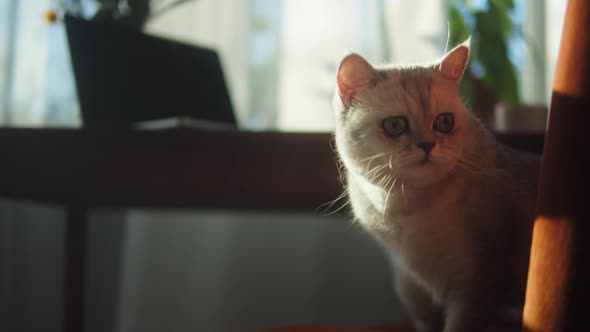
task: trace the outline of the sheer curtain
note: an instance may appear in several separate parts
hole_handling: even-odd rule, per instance
[[[282,130],[315,131],[328,131],[333,129],[334,123],[331,105],[335,82],[335,73],[340,60],[348,52],[355,52],[364,56],[373,63],[406,62],[415,63],[439,57],[444,49],[446,33],[443,3],[422,0],[409,2],[398,1],[325,0],[320,2],[311,0],[283,1],[284,7],[281,39],[282,47],[279,74],[278,97],[278,116],[277,127]]]
[[[5,0],[0,3],[0,125],[11,126],[75,126],[79,123],[77,102],[64,28],[62,24],[50,25],[43,19],[45,11],[56,4],[53,0]]]
[[[220,1],[196,0],[171,10],[150,22],[147,32],[217,49],[221,56],[233,103],[242,127],[249,129],[314,130],[330,130],[333,126],[330,106],[337,63],[347,51],[356,51],[374,62],[417,62],[439,56],[444,48],[446,35],[445,2],[380,0],[324,0],[320,2],[309,0],[224,0]],[[56,6],[57,0],[5,0],[0,2],[0,126],[79,126],[78,105],[63,24],[48,25],[43,19],[44,11]],[[524,102],[547,103],[551,85],[565,7],[565,3],[557,0],[546,0],[542,4],[534,0],[520,0],[516,3],[524,3],[525,35],[530,45],[520,45],[518,51],[523,67],[521,84]]]
[[[375,63],[392,62],[420,62],[440,56],[445,46],[446,31],[444,3],[421,0],[413,2],[377,0],[370,1],[354,0],[324,0],[319,2],[311,0],[228,0],[220,1],[200,0],[183,6],[149,24],[148,32],[217,49],[222,57],[234,104],[244,128],[255,129],[275,129],[291,131],[330,131],[333,127],[333,118],[331,110],[335,70],[340,59],[349,51],[359,52]]]
[[[0,126],[36,127],[43,126],[75,126],[77,122],[77,104],[72,80],[63,27],[59,26],[50,26],[43,20],[44,12],[53,4],[48,0],[1,0],[0,5]],[[63,213],[58,207],[12,201],[0,197],[0,330],[13,331],[38,330],[59,331],[61,327],[61,314]],[[11,155],[0,156],[0,163]]]

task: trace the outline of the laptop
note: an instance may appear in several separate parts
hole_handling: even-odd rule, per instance
[[[108,23],[85,20],[66,15],[65,21],[73,68],[81,110],[83,126],[108,125],[127,125],[172,119],[185,119],[180,123],[212,123],[236,129],[237,125],[218,54],[213,50],[181,43],[147,35],[126,27]]]

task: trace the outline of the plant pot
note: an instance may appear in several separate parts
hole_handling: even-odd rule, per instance
[[[490,126],[493,120],[494,114],[494,105],[498,104],[498,99],[495,93],[485,85],[482,81],[471,76],[468,81],[472,83],[472,99],[473,97],[472,106],[472,112],[486,125]]]
[[[507,105],[499,102],[494,109],[493,117],[490,124],[490,128],[497,132],[545,132],[548,118],[548,111],[547,107],[539,105],[522,105],[524,104]]]

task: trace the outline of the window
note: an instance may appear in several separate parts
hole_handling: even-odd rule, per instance
[[[324,131],[331,130],[334,124],[331,103],[335,87],[335,73],[339,60],[349,51],[358,52],[374,63],[413,63],[434,59],[443,54],[447,36],[446,6],[444,1],[417,0],[411,1],[389,0],[196,0],[174,8],[149,22],[145,30],[149,33],[217,49],[221,56],[233,103],[242,127],[253,130]],[[19,126],[61,125],[74,126],[79,125],[76,95],[63,24],[49,25],[41,19],[45,11],[56,5],[57,0],[7,0],[0,3],[0,125]],[[522,102],[547,105],[565,8],[565,2],[554,0],[516,0],[515,19],[524,22],[524,42],[514,42],[512,51],[521,79]],[[486,1],[471,1],[477,6],[484,6]]]
[[[438,57],[446,42],[446,27],[443,4],[425,0],[408,2],[379,0],[375,1],[355,0],[256,0],[252,1],[234,0],[218,1],[198,1],[187,5],[151,23],[147,30],[153,33],[216,47],[220,50],[231,86],[233,100],[244,126],[253,129],[277,128],[281,130],[312,131],[324,131],[333,129],[333,116],[331,106],[335,85],[335,73],[339,60],[349,51],[359,52],[374,63],[385,63],[390,59],[407,62],[425,61]]]
[[[53,4],[48,0],[10,0],[0,2],[0,125],[19,126],[63,125],[74,125],[78,122],[76,97],[63,25],[59,24],[50,27],[43,19],[45,11]]]

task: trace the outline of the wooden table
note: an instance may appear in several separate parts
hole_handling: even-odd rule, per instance
[[[63,205],[67,209],[66,232],[64,315],[64,328],[67,332],[84,331],[86,233],[87,229],[87,209],[97,207],[129,207],[238,209],[261,210],[305,210],[311,212],[319,206],[336,198],[342,190],[337,169],[331,134],[314,134],[234,131],[228,130],[199,130],[192,128],[180,128],[161,130],[136,130],[119,128],[65,129],[22,129],[0,128],[0,196],[31,201],[39,201]],[[500,140],[515,147],[532,152],[541,152],[543,145],[543,133],[498,134]]]

